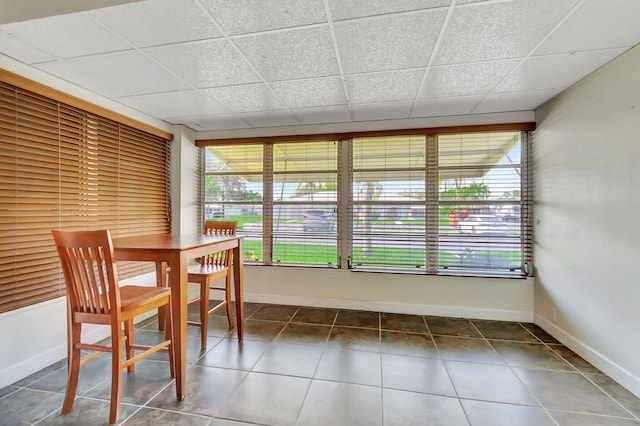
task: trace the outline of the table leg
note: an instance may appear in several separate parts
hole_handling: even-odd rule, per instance
[[[243,339],[244,304],[243,287],[244,280],[243,275],[243,266],[242,255],[243,251],[242,246],[243,241],[240,237],[238,240],[238,246],[233,249],[233,270],[234,284],[236,307],[236,311],[237,331],[238,339]]]
[[[156,262],[156,282],[157,287],[167,287],[167,262]],[[158,308],[158,328],[161,332],[165,330],[165,311],[164,307],[162,308]]]
[[[186,285],[188,277],[187,274],[187,258],[181,254],[179,258],[171,259],[171,268],[169,273],[169,277],[172,300],[172,309],[173,339],[175,346],[174,354],[176,386],[176,394],[178,400],[183,400],[186,393],[186,350],[187,328],[187,292]],[[185,282],[185,286],[181,285]]]

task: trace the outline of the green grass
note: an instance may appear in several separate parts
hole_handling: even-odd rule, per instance
[[[328,245],[290,243],[276,242],[274,246],[274,263],[320,265],[337,264],[337,250],[335,246]],[[494,252],[486,251],[470,253],[461,257],[444,250],[439,250],[439,266],[453,268],[460,267],[472,267],[486,269],[506,269],[520,267],[520,252]],[[425,251],[421,249],[405,249],[383,248],[374,247],[368,256],[363,255],[361,248],[355,248],[353,252],[353,261],[355,265],[359,264],[404,267],[409,268],[424,268]],[[245,260],[263,261],[262,252],[262,246],[260,241],[244,241]]]

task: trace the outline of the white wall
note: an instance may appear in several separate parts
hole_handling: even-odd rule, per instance
[[[309,268],[266,266],[245,266],[245,300],[255,302],[380,311],[386,312],[502,320],[533,322],[533,279],[483,278],[358,272]]]
[[[537,128],[534,138],[535,202],[535,238],[534,261],[536,269],[535,306],[536,322],[568,346],[632,391],[640,396],[640,309],[640,290],[638,270],[640,259],[640,46],[637,46],[536,110]]]

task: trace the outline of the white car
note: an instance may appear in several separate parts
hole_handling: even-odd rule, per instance
[[[467,217],[464,221],[459,222],[458,226],[460,233],[483,234],[508,234],[508,227],[498,216],[484,215],[474,215]]]

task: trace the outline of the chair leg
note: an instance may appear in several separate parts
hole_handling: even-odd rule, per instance
[[[200,312],[201,334],[201,347],[206,349],[207,341],[208,324],[209,312],[208,314],[209,307],[209,303],[210,291],[209,286],[210,284],[208,279],[203,278],[200,284]]]
[[[76,346],[80,341],[82,327],[80,323],[71,323],[68,327],[68,378],[64,401],[62,410],[62,414],[68,414],[72,410],[78,383],[80,364],[80,350]]]
[[[170,373],[172,378],[175,378],[175,370],[174,351],[176,346],[174,345],[173,326],[172,322],[171,305],[171,299],[169,303],[163,309],[165,312],[165,317],[166,321],[165,326],[165,339],[172,341],[168,348],[169,360]]]
[[[232,311],[231,288],[232,290],[231,274],[227,273],[225,280],[226,280],[225,287],[226,309],[229,326],[231,329],[233,326],[233,315]]]
[[[120,413],[122,378],[123,351],[122,344],[122,335],[121,324],[112,324],[112,367],[110,413],[110,423],[116,423],[119,417]]]
[[[134,357],[135,355],[133,347],[134,341],[134,325],[133,318],[124,322],[124,331],[126,339],[125,341],[125,345],[126,359],[128,360]],[[134,372],[134,364],[132,364],[126,368],[128,372]]]

